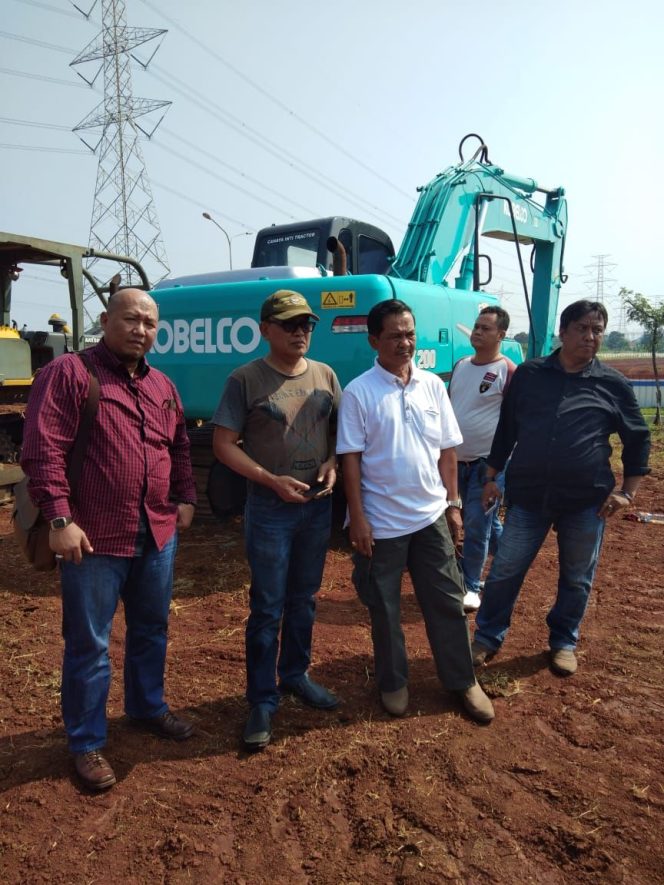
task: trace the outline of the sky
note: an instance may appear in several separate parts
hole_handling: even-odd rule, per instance
[[[662,106],[663,65],[659,42],[664,19],[662,0],[555,0],[516,0],[461,2],[454,0],[339,0],[333,5],[300,0],[189,0],[124,0],[128,26],[169,30],[146,71],[133,64],[133,96],[173,102],[155,134],[141,143],[172,276],[228,269],[227,238],[201,214],[208,211],[230,235],[234,268],[250,265],[254,232],[265,226],[339,214],[378,224],[399,245],[415,205],[416,189],[458,160],[458,143],[470,131],[482,135],[494,163],[517,175],[534,178],[544,187],[565,187],[570,212],[565,258],[568,281],[561,291],[560,308],[579,298],[597,296],[599,263],[611,330],[635,331],[620,319],[618,291],[623,286],[660,302],[664,296],[659,265],[660,196],[656,184],[664,141]],[[90,89],[69,64],[99,33],[103,0],[76,0],[87,19],[67,0],[0,0],[0,230],[85,245],[89,240],[98,159],[71,130],[102,100],[102,75]],[[13,319],[43,329],[52,311],[69,317],[68,293],[53,270],[27,267],[13,291]],[[505,244],[493,286],[512,315],[512,333],[527,329],[525,305],[511,248]],[[96,317],[101,305],[89,301],[88,312]]]

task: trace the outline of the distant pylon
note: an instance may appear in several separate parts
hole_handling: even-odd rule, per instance
[[[616,279],[607,275],[618,265],[616,263],[607,261],[609,254],[599,254],[591,256],[596,262],[591,265],[585,265],[589,275],[584,284],[593,291],[594,299],[606,305],[609,313],[610,326],[615,330],[625,333],[625,311],[624,304],[614,290]]]
[[[85,77],[80,70],[75,71],[91,86],[103,69],[104,100],[73,129],[86,146],[99,156],[90,232],[89,245],[96,250],[118,253],[139,260],[144,267],[152,285],[168,275],[169,269],[151,189],[139,141],[139,132],[148,138],[154,134],[171,102],[138,98],[134,98],[130,65],[132,58],[146,68],[167,32],[161,29],[129,28],[126,23],[125,0],[101,0],[102,16],[102,30],[71,63],[72,68],[88,62],[101,62],[92,78]],[[160,41],[144,63],[134,53],[137,47],[155,40]],[[138,275],[129,265],[125,265],[122,274],[122,285],[139,283]],[[159,119],[151,125],[145,126],[147,116],[160,111]],[[83,134],[100,130],[88,143]],[[87,14],[77,7],[87,18],[97,4],[95,0]],[[100,259],[91,259],[87,269],[91,267]],[[143,125],[136,121],[143,117]]]

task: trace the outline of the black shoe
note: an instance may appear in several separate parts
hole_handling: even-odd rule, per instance
[[[338,699],[335,695],[319,684],[310,679],[306,672],[297,682],[286,684],[282,682],[278,689],[285,694],[291,694],[297,697],[304,703],[316,709],[331,710],[337,707],[339,703]]]
[[[193,724],[184,719],[178,717],[169,710],[160,716],[149,718],[132,718],[131,722],[138,727],[151,732],[161,737],[179,741],[183,741],[191,737],[194,732],[194,728]]]
[[[270,743],[272,731],[271,728],[271,714],[270,710],[267,706],[258,704],[252,708],[243,733],[243,743],[248,750],[255,751],[264,749]]]

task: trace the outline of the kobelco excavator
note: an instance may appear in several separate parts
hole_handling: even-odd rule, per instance
[[[371,225],[340,217],[266,228],[257,235],[251,269],[185,277],[160,283],[153,294],[159,303],[160,319],[151,361],[173,379],[181,394],[187,418],[202,425],[199,449],[209,460],[209,435],[204,426],[214,411],[227,376],[236,366],[268,352],[259,329],[260,304],[278,288],[294,289],[302,294],[321,319],[312,338],[310,356],[334,366],[342,386],[372,365],[374,356],[367,342],[366,317],[373,304],[388,298],[400,298],[412,307],[417,323],[416,364],[448,380],[455,361],[473,352],[468,335],[482,306],[501,303],[498,296],[489,291],[492,275],[491,259],[482,253],[482,236],[513,243],[523,284],[525,303],[530,322],[528,356],[549,352],[561,285],[565,282],[563,260],[568,211],[563,188],[542,188],[535,180],[510,173],[489,160],[487,145],[471,134],[459,146],[460,162],[446,169],[419,190],[419,198],[396,257],[388,235]],[[517,363],[523,359],[519,344],[507,338],[502,349]],[[481,142],[469,160],[463,158],[464,143],[473,136]],[[221,482],[216,484],[217,508],[222,511],[228,502]],[[530,257],[523,256],[523,247],[530,247]]]

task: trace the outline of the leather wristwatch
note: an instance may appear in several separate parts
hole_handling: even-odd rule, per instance
[[[50,528],[52,531],[56,531],[64,529],[68,526],[73,522],[73,518],[70,516],[65,517],[59,517],[55,518],[50,521]]]
[[[460,510],[462,509],[462,502],[461,498],[457,498],[455,499],[449,499],[447,502],[448,506],[456,508]]]

